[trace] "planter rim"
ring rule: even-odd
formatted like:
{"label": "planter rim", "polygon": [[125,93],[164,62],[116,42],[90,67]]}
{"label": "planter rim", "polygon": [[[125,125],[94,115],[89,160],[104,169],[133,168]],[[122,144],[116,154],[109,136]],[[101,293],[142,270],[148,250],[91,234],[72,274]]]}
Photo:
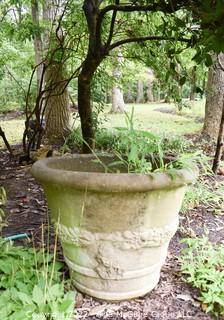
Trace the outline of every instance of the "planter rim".
{"label": "planter rim", "polygon": [[[44,185],[47,184],[52,183],[59,186],[65,186],[82,190],[108,192],[143,192],[160,189],[170,189],[180,187],[191,183],[198,177],[198,168],[193,164],[190,168],[174,169],[171,174],[164,172],[154,172],[146,174],[136,173],[109,173],[97,172],[75,171],[53,168],[49,166],[59,161],[67,160],[92,160],[97,158],[91,154],[76,154],[68,157],[57,157],[41,159],[34,163],[31,169],[31,173],[38,181]],[[96,156],[100,157],[113,157],[107,154],[103,154]]]}

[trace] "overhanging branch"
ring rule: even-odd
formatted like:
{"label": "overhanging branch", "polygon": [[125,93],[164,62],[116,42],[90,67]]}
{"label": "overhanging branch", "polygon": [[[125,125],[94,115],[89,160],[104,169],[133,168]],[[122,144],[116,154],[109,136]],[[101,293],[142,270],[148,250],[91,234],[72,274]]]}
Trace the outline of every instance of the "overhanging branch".
{"label": "overhanging branch", "polygon": [[140,11],[144,12],[148,12],[153,11],[153,12],[157,11],[161,11],[166,13],[170,13],[174,12],[179,9],[179,8],[180,7],[175,4],[168,4],[164,2],[166,1],[160,1],[160,2],[148,5],[137,5],[113,4],[109,5],[102,9],[100,11],[99,17],[102,18],[104,17],[107,12],[111,11],[130,12],[140,12]]}
{"label": "overhanging branch", "polygon": [[177,37],[179,38],[173,37],[155,36],[142,36],[138,37],[134,37],[121,40],[114,43],[110,45],[109,50],[113,50],[115,48],[120,46],[124,44],[136,42],[149,41],[160,41],[164,40],[169,41],[177,41],[181,42],[190,43],[192,39],[184,38]]}

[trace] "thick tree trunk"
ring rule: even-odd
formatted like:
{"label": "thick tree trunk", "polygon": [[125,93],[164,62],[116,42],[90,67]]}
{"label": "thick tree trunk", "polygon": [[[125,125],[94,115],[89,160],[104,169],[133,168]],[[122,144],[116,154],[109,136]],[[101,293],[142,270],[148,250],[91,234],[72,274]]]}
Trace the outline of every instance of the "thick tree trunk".
{"label": "thick tree trunk", "polygon": [[[49,143],[54,144],[63,143],[70,132],[70,121],[69,98],[69,94],[67,89],[66,74],[66,68],[65,64],[66,58],[66,51],[63,52],[64,38],[63,29],[58,25],[56,30],[54,30],[55,26],[54,26],[57,22],[57,16],[59,12],[57,12],[57,4],[53,1],[45,0],[43,3],[43,20],[47,23],[51,25],[51,29],[46,29],[45,34],[44,49],[48,52],[49,58],[46,64],[46,70],[44,76],[44,89],[46,90],[45,99],[45,108],[44,112],[45,118],[45,137]],[[56,51],[55,48],[59,48],[63,55],[59,61],[55,55]]]}
{"label": "thick tree trunk", "polygon": [[[206,101],[205,110],[205,116],[204,125],[202,133],[206,138],[217,140],[219,129],[219,127],[222,111],[224,96],[224,72],[218,62],[217,60],[214,65],[209,68],[207,87]],[[220,52],[219,57],[220,62],[224,67],[224,54]]]}
{"label": "thick tree trunk", "polygon": [[196,91],[196,67],[195,65],[192,69],[191,79],[190,94],[190,101],[195,101]]}
{"label": "thick tree trunk", "polygon": [[138,80],[137,89],[137,94],[136,103],[144,103],[144,85],[142,80]]}
{"label": "thick tree trunk", "polygon": [[125,109],[125,105],[124,101],[123,94],[122,90],[117,86],[114,86],[112,90],[112,106],[111,113],[124,113]]}
{"label": "thick tree trunk", "polygon": [[50,143],[59,143],[63,142],[68,135],[70,131],[70,126],[69,122],[70,118],[69,105],[69,96],[67,88],[65,79],[63,75],[63,63],[56,62],[49,65],[46,72],[45,85],[45,89],[48,90],[45,99],[46,99],[45,120],[46,123],[45,136]]}

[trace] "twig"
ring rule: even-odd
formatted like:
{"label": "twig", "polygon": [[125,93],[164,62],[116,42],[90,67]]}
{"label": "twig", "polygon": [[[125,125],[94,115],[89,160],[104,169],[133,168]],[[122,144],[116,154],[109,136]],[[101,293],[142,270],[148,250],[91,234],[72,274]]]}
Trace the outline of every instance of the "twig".
{"label": "twig", "polygon": [[2,138],[11,156],[12,154],[13,156],[13,153],[9,143],[6,137],[4,132],[0,126],[0,135]]}

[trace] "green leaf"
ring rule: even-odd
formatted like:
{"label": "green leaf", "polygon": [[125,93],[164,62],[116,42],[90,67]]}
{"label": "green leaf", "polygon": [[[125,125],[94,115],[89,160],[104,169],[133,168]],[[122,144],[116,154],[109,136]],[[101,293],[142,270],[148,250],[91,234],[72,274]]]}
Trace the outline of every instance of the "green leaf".
{"label": "green leaf", "polygon": [[35,285],[33,289],[32,295],[32,299],[37,305],[41,305],[45,304],[44,292],[42,290],[38,285]]}
{"label": "green leaf", "polygon": [[57,284],[52,285],[54,286],[48,287],[47,294],[47,299],[48,301],[52,300],[56,300],[54,299],[61,297],[63,294],[63,288],[60,284],[56,283]]}
{"label": "green leaf", "polygon": [[73,292],[73,296],[72,298],[74,299],[68,299],[68,298],[64,301],[63,302],[60,306],[59,309],[60,312],[69,312],[71,309],[72,308],[73,310],[75,302],[75,296]]}
{"label": "green leaf", "polygon": [[132,146],[130,152],[128,156],[128,161],[135,161],[138,157],[138,149],[136,144],[135,144],[133,145]]}
{"label": "green leaf", "polygon": [[24,305],[29,304],[33,304],[33,302],[30,296],[22,292],[18,292],[18,297]]}

